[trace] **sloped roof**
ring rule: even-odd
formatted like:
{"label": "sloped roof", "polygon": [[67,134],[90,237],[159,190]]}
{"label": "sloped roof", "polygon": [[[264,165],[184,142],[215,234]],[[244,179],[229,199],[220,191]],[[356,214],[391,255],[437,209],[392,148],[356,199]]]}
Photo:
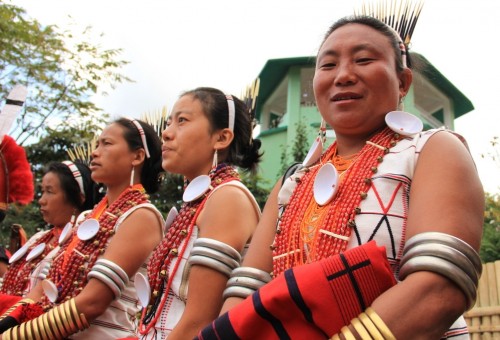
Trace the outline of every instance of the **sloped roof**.
{"label": "sloped roof", "polygon": [[310,67],[315,65],[315,57],[311,56],[307,57],[300,57],[276,59],[271,59],[267,61],[259,75],[260,81],[260,85],[257,103],[256,106],[256,119],[259,120],[262,106],[272,94],[274,90],[278,87],[280,83],[287,74],[290,67],[295,66],[308,66]]}
{"label": "sloped roof", "polygon": [[453,104],[455,119],[473,110],[474,107],[471,101],[452,83],[422,55],[415,52],[410,52],[417,69],[412,70],[419,73],[423,76],[447,96],[450,98]]}

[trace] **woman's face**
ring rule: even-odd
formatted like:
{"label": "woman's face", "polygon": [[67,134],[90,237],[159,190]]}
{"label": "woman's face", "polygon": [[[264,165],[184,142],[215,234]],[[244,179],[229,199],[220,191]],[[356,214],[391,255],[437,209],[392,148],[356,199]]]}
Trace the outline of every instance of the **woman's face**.
{"label": "woman's face", "polygon": [[212,165],[214,150],[214,146],[218,138],[216,133],[210,133],[210,123],[203,110],[201,102],[190,95],[183,95],[175,104],[167,122],[167,126],[162,135],[163,142],[162,149],[162,165],[163,169],[170,172],[184,175],[190,180],[201,174],[208,174]]}
{"label": "woman's face", "polygon": [[396,64],[394,51],[387,37],[378,31],[368,26],[360,24],[348,24],[337,29],[327,38],[319,51],[313,84],[317,106],[325,121],[335,129],[336,133],[347,134],[370,134],[384,125],[384,117],[388,112],[396,110],[400,99],[406,94],[411,82],[411,71],[406,69],[398,75],[396,71]]}
{"label": "woman's face", "polygon": [[112,123],[104,129],[99,138],[95,149],[92,154],[92,160],[90,166],[92,174],[92,179],[96,182],[105,184],[106,186],[123,185],[130,183],[130,178],[134,160],[136,157],[136,152],[130,150],[129,146],[124,137],[125,128],[116,123]]}
{"label": "woman's face", "polygon": [[45,222],[58,227],[64,227],[70,220],[72,215],[76,212],[76,208],[66,199],[66,195],[63,189],[58,175],[53,172],[48,172],[43,177],[41,187],[42,195],[38,201],[40,206],[40,211]]}

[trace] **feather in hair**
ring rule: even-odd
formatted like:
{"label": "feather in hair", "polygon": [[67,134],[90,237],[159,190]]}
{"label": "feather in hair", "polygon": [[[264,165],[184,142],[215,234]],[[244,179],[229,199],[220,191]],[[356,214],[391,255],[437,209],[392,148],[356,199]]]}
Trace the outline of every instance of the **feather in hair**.
{"label": "feather in hair", "polygon": [[398,34],[403,42],[407,45],[410,43],[415,27],[423,7],[423,1],[415,1],[407,0],[405,1],[392,0],[388,1],[379,1],[375,3],[368,4],[364,3],[359,11],[355,11],[355,15],[364,15],[373,17],[383,22],[394,29]]}
{"label": "feather in hair", "polygon": [[166,106],[165,106],[160,110],[158,110],[154,112],[147,112],[142,114],[140,119],[145,122],[152,126],[159,137],[161,140],[161,137],[162,133],[166,126],[166,121],[168,117],[168,111]]}
{"label": "feather in hair", "polygon": [[92,140],[86,143],[69,148],[66,150],[69,157],[71,161],[75,162],[77,161],[85,164],[89,166],[92,158],[92,153],[96,146],[97,137],[94,137]]}

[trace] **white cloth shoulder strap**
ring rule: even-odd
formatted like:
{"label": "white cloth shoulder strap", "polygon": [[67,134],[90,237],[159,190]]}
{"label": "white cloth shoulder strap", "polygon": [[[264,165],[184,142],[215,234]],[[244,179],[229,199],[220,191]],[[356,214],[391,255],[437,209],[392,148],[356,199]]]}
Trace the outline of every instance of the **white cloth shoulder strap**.
{"label": "white cloth shoulder strap", "polygon": [[261,210],[255,198],[248,188],[242,183],[240,181],[236,180],[231,180],[220,185],[213,189],[209,194],[207,199],[215,192],[221,188],[227,186],[234,186],[239,188],[245,193],[252,203],[254,208],[259,218],[261,214]]}
{"label": "white cloth shoulder strap", "polygon": [[116,223],[114,228],[115,232],[116,232],[119,227],[128,216],[135,211],[139,209],[144,208],[148,209],[154,212],[157,217],[159,222],[160,222],[162,237],[164,236],[163,229],[163,227],[165,223],[165,221],[161,213],[153,204],[149,203],[142,203],[135,206],[134,206],[128,210],[122,215],[119,218]]}

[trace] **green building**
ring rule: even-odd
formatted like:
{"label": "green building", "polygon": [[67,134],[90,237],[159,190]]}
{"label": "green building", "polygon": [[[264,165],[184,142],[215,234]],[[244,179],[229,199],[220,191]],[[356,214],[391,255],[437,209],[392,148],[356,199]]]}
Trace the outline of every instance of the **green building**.
{"label": "green building", "polygon": [[[282,163],[291,164],[293,160],[291,154],[297,135],[297,130],[300,125],[304,128],[308,139],[307,143],[308,147],[313,141],[317,134],[321,118],[316,106],[312,86],[315,57],[297,57],[293,58],[274,59],[268,60],[259,75],[260,85],[256,110],[256,118],[260,125],[260,131],[258,137],[262,141],[263,159],[260,165],[260,175],[272,185],[282,174]],[[454,130],[454,120],[459,117],[473,110],[473,106],[469,99],[437,70],[429,61],[419,54],[412,52],[412,59],[415,66],[412,86],[404,101],[404,110],[421,118],[424,123],[424,129],[445,126]],[[327,145],[334,141],[334,134],[332,130],[327,130]],[[282,160],[286,152],[286,160]]]}

